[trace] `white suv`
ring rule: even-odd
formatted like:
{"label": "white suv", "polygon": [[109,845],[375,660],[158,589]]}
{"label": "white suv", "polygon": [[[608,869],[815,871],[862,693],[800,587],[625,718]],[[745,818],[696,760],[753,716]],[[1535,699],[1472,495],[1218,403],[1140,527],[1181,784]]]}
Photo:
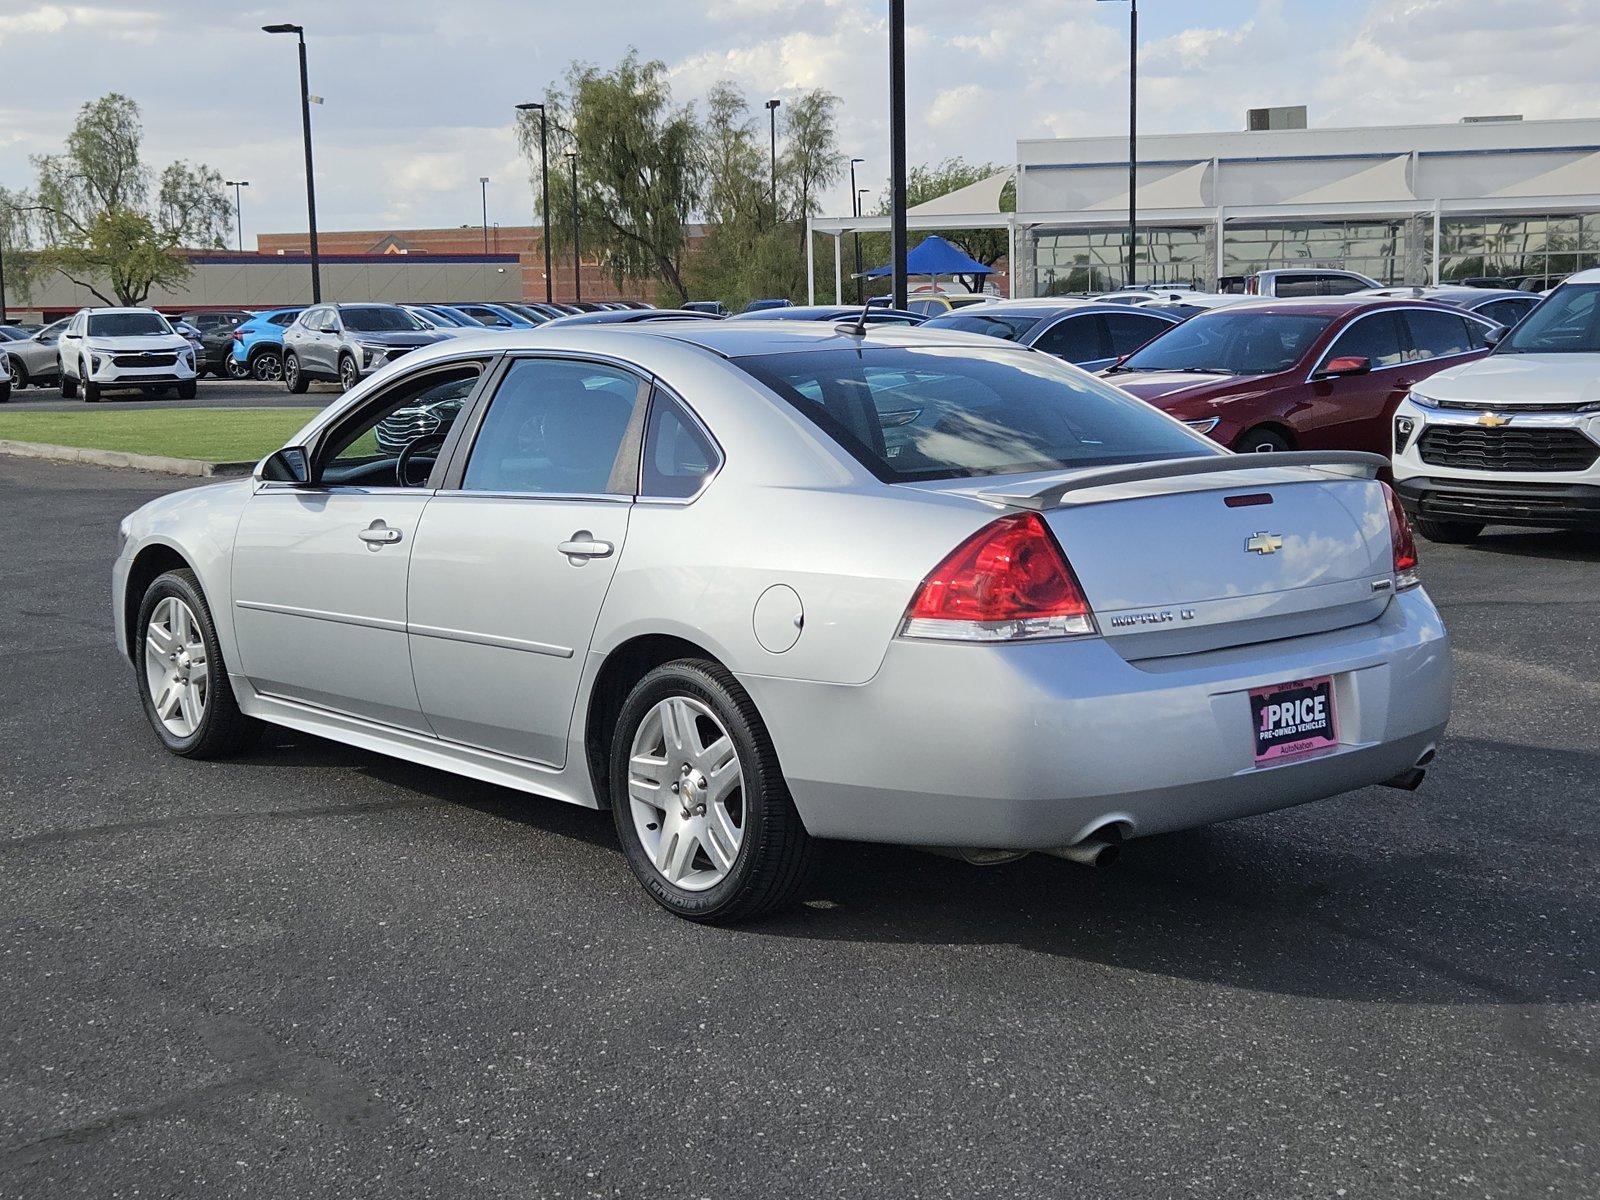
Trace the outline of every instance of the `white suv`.
{"label": "white suv", "polygon": [[192,399],[197,394],[195,352],[188,340],[174,330],[162,314],[147,308],[82,309],[73,316],[59,338],[57,345],[62,397],[75,398],[81,386],[84,401],[99,401],[103,389],[137,389],[152,393],[176,389],[179,398]]}
{"label": "white suv", "polygon": [[1393,470],[1396,490],[1421,535],[1438,542],[1469,542],[1489,523],[1600,530],[1600,269],[1574,274],[1500,339],[1489,356],[1439,372],[1418,383],[1395,412]]}

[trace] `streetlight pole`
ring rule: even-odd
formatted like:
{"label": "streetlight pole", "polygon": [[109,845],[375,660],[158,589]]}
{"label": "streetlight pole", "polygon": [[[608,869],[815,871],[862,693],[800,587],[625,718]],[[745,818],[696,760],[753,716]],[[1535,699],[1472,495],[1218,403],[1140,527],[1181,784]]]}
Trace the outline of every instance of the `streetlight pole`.
{"label": "streetlight pole", "polygon": [[904,310],[907,304],[907,231],[906,210],[907,194],[905,97],[905,0],[890,0],[889,45],[891,164],[891,215],[892,307]]}
{"label": "streetlight pole", "polygon": [[776,98],[766,101],[765,106],[769,113],[770,140],[771,144],[770,165],[770,184],[772,219],[774,226],[778,221],[776,145],[776,111],[782,102]]}
{"label": "streetlight pole", "polygon": [[573,267],[574,271],[574,301],[581,301],[581,269],[579,201],[577,167],[577,149],[570,149],[565,152],[570,168],[572,195]]}
{"label": "streetlight pole", "polygon": [[320,261],[319,257],[314,188],[314,179],[308,75],[304,29],[299,25],[285,23],[262,26],[263,31],[272,34],[292,34],[297,37],[301,92],[301,104],[308,213],[309,241],[313,303],[321,303]]}
{"label": "streetlight pole", "polygon": [[[859,229],[853,231],[854,253],[854,271],[857,295],[856,300],[857,304],[863,303],[863,286],[861,276],[862,268]],[[853,216],[859,220],[861,214],[860,201],[861,189],[857,189],[855,168],[857,164],[866,162],[863,158],[852,158],[849,163],[851,184]],[[841,296],[836,301],[842,302]]]}
{"label": "streetlight pole", "polygon": [[242,253],[242,215],[241,192],[242,187],[250,185],[250,181],[225,181],[225,186],[233,187],[235,191],[236,211],[236,226],[238,250]]}
{"label": "streetlight pole", "polygon": [[539,115],[541,204],[541,242],[543,243],[546,303],[553,303],[553,270],[550,231],[546,113],[544,104],[528,102],[515,106],[520,111],[537,111]]}
{"label": "streetlight pole", "polygon": [[486,256],[489,252],[489,234],[487,212],[487,189],[488,177],[480,177],[480,187],[482,198],[483,252]]}
{"label": "streetlight pole", "polygon": [[1137,42],[1137,0],[1128,0],[1130,7],[1129,32],[1129,145],[1128,219],[1126,262],[1126,284],[1130,287],[1135,286],[1137,231]]}

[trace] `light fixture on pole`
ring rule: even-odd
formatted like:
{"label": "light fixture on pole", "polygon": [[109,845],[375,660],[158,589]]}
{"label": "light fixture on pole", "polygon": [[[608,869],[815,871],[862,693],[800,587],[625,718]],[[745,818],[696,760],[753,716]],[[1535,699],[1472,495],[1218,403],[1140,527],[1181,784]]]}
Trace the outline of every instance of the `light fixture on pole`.
{"label": "light fixture on pole", "polygon": [[297,37],[301,92],[302,120],[308,212],[308,227],[313,303],[321,303],[320,267],[314,189],[314,177],[310,113],[311,96],[309,92],[306,50],[303,27],[295,24],[282,23],[262,26],[263,31],[272,34],[291,34]]}
{"label": "light fixture on pole", "polygon": [[771,146],[770,169],[770,184],[772,219],[775,225],[778,220],[777,192],[776,131],[776,111],[782,102],[775,98],[766,101],[765,106],[769,113],[769,122]]}
{"label": "light fixture on pole", "polygon": [[[856,285],[856,303],[863,304],[863,291],[861,249],[859,228],[853,231],[854,255],[854,274]],[[866,160],[862,158],[852,158],[849,163],[852,198],[852,211],[855,218],[859,219],[861,215],[860,196],[865,189],[857,189],[855,167]],[[842,296],[838,300],[842,303]]]}
{"label": "light fixture on pole", "polygon": [[242,187],[250,185],[250,181],[225,181],[225,185],[234,188],[235,192],[236,226],[238,250],[242,253],[243,248],[242,239],[242,206],[240,197]]}
{"label": "light fixture on pole", "polygon": [[576,148],[570,148],[564,152],[570,167],[571,184],[574,286],[574,301],[581,301],[581,276],[580,221],[577,164],[578,156]]}
{"label": "light fixture on pole", "polygon": [[1137,178],[1137,0],[1128,0],[1130,7],[1129,32],[1129,131],[1128,150],[1129,162],[1127,243],[1126,254],[1126,286],[1135,287],[1137,232],[1137,204],[1136,200]]}
{"label": "light fixture on pole", "polygon": [[891,214],[892,308],[905,309],[908,300],[906,263],[907,247],[906,205],[907,201],[905,59],[905,0],[890,0],[889,45],[891,164],[890,208]]}
{"label": "light fixture on pole", "polygon": [[489,177],[479,177],[482,200],[482,214],[483,252],[486,256],[489,252],[489,232],[487,212],[487,185],[489,181]]}
{"label": "light fixture on pole", "polygon": [[547,136],[547,125],[545,107],[542,103],[529,102],[515,105],[520,112],[537,111],[539,116],[541,207],[541,242],[543,243],[546,303],[553,303],[553,270],[550,231]]}

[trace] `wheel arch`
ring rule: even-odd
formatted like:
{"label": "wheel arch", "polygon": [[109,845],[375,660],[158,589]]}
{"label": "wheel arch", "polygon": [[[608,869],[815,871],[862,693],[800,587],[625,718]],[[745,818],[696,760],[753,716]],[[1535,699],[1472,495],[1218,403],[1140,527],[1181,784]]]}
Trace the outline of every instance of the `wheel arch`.
{"label": "wheel arch", "polygon": [[1235,444],[1241,442],[1247,434],[1263,430],[1272,432],[1283,438],[1291,450],[1300,448],[1298,436],[1290,426],[1274,417],[1249,423],[1234,440]]}
{"label": "wheel arch", "polygon": [[597,672],[587,698],[582,743],[590,780],[598,808],[610,808],[609,782],[611,741],[624,703],[638,681],[657,667],[681,659],[701,659],[729,669],[718,656],[702,645],[679,635],[660,633],[637,634],[608,651]]}
{"label": "wheel arch", "polygon": [[159,576],[173,570],[186,569],[194,571],[194,565],[174,546],[167,542],[153,541],[140,548],[130,566],[121,602],[121,618],[130,662],[138,663],[138,640],[135,635],[140,610],[145,593]]}

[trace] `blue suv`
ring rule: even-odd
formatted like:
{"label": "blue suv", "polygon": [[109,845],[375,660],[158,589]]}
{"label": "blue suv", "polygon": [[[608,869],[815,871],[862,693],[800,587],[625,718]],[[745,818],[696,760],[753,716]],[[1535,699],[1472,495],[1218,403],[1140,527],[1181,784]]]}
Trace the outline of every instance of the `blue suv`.
{"label": "blue suv", "polygon": [[283,337],[285,329],[294,321],[304,306],[263,311],[237,326],[233,332],[232,356],[234,361],[245,369],[251,378],[260,381],[280,381],[283,376]]}

